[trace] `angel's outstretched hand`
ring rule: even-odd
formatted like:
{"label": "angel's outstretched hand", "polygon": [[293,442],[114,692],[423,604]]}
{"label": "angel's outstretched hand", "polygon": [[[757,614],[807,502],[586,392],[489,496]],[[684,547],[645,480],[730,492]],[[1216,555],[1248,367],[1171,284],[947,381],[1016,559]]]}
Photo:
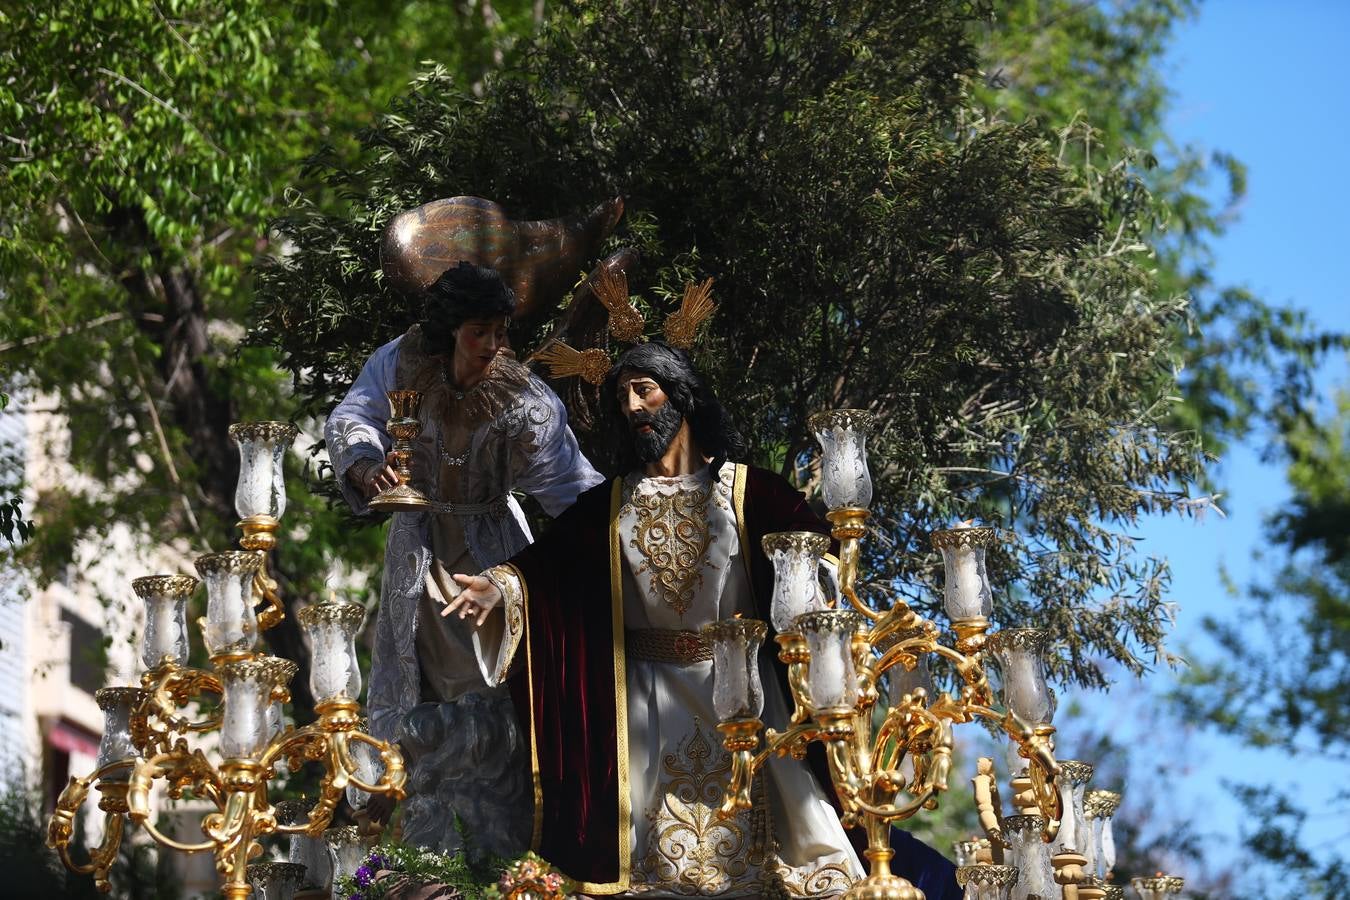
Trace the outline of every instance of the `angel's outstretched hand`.
{"label": "angel's outstretched hand", "polygon": [[475,575],[453,574],[453,578],[463,588],[457,596],[449,601],[441,612],[441,616],[448,616],[458,611],[460,619],[476,616],[475,625],[480,626],[484,623],[492,610],[501,604],[502,600],[501,592],[493,582],[485,576]]}

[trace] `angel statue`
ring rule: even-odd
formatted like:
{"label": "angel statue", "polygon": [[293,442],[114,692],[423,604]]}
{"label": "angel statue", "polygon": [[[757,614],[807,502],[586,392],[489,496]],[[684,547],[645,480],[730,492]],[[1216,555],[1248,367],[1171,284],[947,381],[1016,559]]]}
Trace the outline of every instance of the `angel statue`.
{"label": "angel statue", "polygon": [[[328,450],[342,494],[356,514],[366,514],[370,498],[398,481],[391,464],[387,390],[419,390],[421,434],[414,445],[411,466],[415,487],[432,502],[422,511],[395,512],[389,527],[367,702],[372,734],[400,744],[409,763],[408,796],[402,814],[402,836],[406,842],[449,853],[462,848],[466,834],[475,852],[512,857],[529,848],[532,827],[532,789],[524,742],[508,688],[487,685],[475,660],[474,643],[482,637],[465,624],[436,614],[459,590],[450,573],[485,569],[518,554],[533,538],[513,491],[532,496],[551,517],[562,513],[582,492],[603,480],[579,449],[562,402],[542,381],[515,359],[508,348],[507,325],[524,305],[548,303],[538,295],[553,267],[575,265],[580,256],[596,249],[623,209],[617,198],[586,217],[542,223],[511,223],[494,203],[476,198],[451,198],[399,215],[386,231],[383,265],[392,282],[421,295],[421,321],[375,351],[324,427]],[[376,796],[365,811],[373,825],[383,825],[393,813],[393,803]]]}

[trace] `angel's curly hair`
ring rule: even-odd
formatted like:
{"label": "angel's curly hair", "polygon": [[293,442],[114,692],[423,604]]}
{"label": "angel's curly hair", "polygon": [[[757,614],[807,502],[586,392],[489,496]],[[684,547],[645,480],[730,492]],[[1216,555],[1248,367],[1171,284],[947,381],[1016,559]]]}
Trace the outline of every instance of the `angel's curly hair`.
{"label": "angel's curly hair", "polygon": [[445,352],[453,346],[455,330],[466,321],[473,319],[490,319],[513,314],[516,304],[516,295],[496,270],[462,260],[447,270],[426,290],[423,299],[422,330],[429,346],[435,352]]}

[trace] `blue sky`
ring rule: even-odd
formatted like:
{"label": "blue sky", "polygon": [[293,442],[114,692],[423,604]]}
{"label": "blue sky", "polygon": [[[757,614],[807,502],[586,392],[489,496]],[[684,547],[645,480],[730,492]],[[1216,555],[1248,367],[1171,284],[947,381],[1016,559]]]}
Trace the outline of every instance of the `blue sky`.
{"label": "blue sky", "polygon": [[[1234,154],[1249,167],[1249,191],[1238,220],[1215,246],[1217,284],[1246,286],[1271,303],[1305,308],[1321,328],[1350,332],[1350,229],[1346,224],[1350,201],[1345,165],[1350,159],[1350,91],[1344,53],[1350,42],[1350,2],[1266,3],[1223,0],[1203,5],[1198,17],[1179,28],[1166,62],[1167,81],[1174,93],[1166,130],[1177,142]],[[1263,544],[1262,522],[1289,497],[1280,465],[1261,462],[1255,441],[1227,452],[1217,472],[1226,496],[1219,502],[1227,517],[1208,516],[1201,522],[1174,519],[1150,521],[1142,531],[1144,552],[1168,556],[1174,573],[1172,599],[1180,605],[1172,649],[1199,657],[1213,651],[1200,625],[1204,615],[1229,616],[1235,603],[1219,583],[1221,567],[1240,585],[1256,574],[1252,553]],[[1159,753],[1184,740],[1186,767],[1168,777],[1178,793],[1168,799],[1127,794],[1126,803],[1167,804],[1205,820],[1214,862],[1233,858],[1240,810],[1222,787],[1222,779],[1272,781],[1320,796],[1334,789],[1328,777],[1344,778],[1344,769],[1239,749],[1224,739],[1204,734],[1187,734],[1179,723],[1171,735],[1135,735],[1142,754]],[[1319,401],[1328,405],[1336,387],[1347,382],[1345,359],[1330,360],[1318,374]],[[1082,702],[1102,710],[1150,703],[1148,696],[1125,688],[1118,700],[1088,694]],[[1314,818],[1306,832],[1314,841],[1329,844],[1350,829],[1328,817]],[[1146,691],[1158,696],[1174,683],[1174,674],[1164,670],[1150,677]]]}

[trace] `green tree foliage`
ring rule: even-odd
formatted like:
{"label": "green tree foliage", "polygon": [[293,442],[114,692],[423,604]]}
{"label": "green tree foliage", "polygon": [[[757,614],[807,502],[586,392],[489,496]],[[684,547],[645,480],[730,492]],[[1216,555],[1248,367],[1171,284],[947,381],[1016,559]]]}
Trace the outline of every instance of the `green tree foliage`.
{"label": "green tree foliage", "polygon": [[[1185,509],[1204,464],[1193,435],[1172,431],[1176,333],[1185,326],[1185,302],[1154,284],[1147,252],[1155,205],[1128,160],[1088,154],[1083,126],[1056,133],[984,117],[971,86],[978,83],[971,9],[952,2],[830,4],[765,0],[729,9],[713,2],[578,4],[507,71],[489,75],[479,96],[439,70],[430,73],[361,139],[366,150],[354,166],[330,156],[313,161],[325,184],[350,200],[347,210],[327,215],[302,194],[277,229],[293,252],[264,266],[257,292],[257,338],[280,347],[311,412],[329,407],[371,349],[408,325],[416,305],[383,283],[376,258],[379,230],[394,212],[440,197],[472,192],[502,202],[522,218],[557,216],[617,191],[629,198],[626,228],[617,238],[642,250],[643,266],[634,282],[658,313],[668,311],[688,278],[713,274],[721,308],[700,357],[749,430],[756,456],[811,486],[813,474],[805,417],[818,408],[853,405],[876,410],[885,426],[872,451],[877,492],[869,568],[876,586],[898,585],[922,606],[934,596],[937,563],[923,540],[930,529],[972,515],[1013,529],[1018,536],[997,561],[1002,621],[1039,622],[1063,636],[1056,672],[1069,681],[1100,683],[1095,657],[1115,657],[1136,671],[1156,657],[1164,632],[1164,564],[1137,556],[1128,529],[1145,512]],[[539,337],[526,323],[522,346]]]}
{"label": "green tree foliage", "polygon": [[[996,20],[985,33],[986,84],[981,98],[1014,118],[1033,114],[1054,128],[1086,117],[1094,128],[1094,151],[1111,155],[1135,147],[1149,152],[1151,167],[1141,173],[1157,203],[1160,230],[1153,242],[1158,289],[1190,297],[1192,325],[1177,336],[1184,364],[1178,383],[1186,402],[1175,409],[1175,422],[1200,433],[1208,452],[1218,454],[1236,440],[1255,440],[1274,456],[1291,458],[1290,477],[1296,488],[1293,506],[1271,524],[1271,535],[1278,549],[1264,558],[1279,570],[1274,578],[1253,588],[1230,621],[1206,623],[1231,659],[1249,659],[1253,651],[1251,621],[1263,623],[1258,670],[1206,664],[1194,671],[1195,688],[1184,697],[1180,715],[1191,721],[1213,720],[1222,730],[1256,746],[1285,745],[1339,756],[1337,729],[1345,724],[1333,697],[1345,684],[1339,611],[1348,585],[1341,565],[1347,516],[1345,483],[1333,474],[1343,462],[1344,427],[1314,421],[1316,363],[1345,343],[1345,335],[1318,333],[1301,309],[1275,307],[1243,288],[1215,283],[1211,244],[1235,220],[1246,191],[1246,170],[1231,154],[1179,145],[1161,127],[1169,98],[1162,65],[1171,31],[1196,12],[1197,3],[1164,0],[1117,4],[1060,2],[999,3]],[[1259,858],[1305,874],[1314,895],[1346,870],[1343,862],[1326,863],[1297,840],[1306,814],[1297,800],[1261,786],[1238,786],[1241,802],[1269,824],[1248,834],[1248,845]],[[1329,636],[1306,631],[1313,621],[1332,623]],[[1289,551],[1298,554],[1298,563],[1283,561]]]}
{"label": "green tree foliage", "polygon": [[[1263,555],[1264,569],[1273,574],[1245,587],[1233,620],[1206,619],[1205,628],[1216,640],[1218,653],[1208,653],[1192,670],[1178,697],[1185,714],[1253,747],[1270,749],[1293,759],[1319,759],[1335,767],[1350,764],[1350,719],[1344,699],[1350,688],[1350,486],[1350,391],[1342,391],[1334,415],[1293,425],[1284,436],[1292,501],[1267,523],[1271,549]],[[1304,827],[1315,803],[1318,816],[1340,816],[1350,809],[1350,794],[1339,787],[1318,798],[1297,797],[1271,784],[1237,784],[1237,797],[1251,812],[1252,827],[1244,831],[1244,842],[1256,858],[1278,866],[1300,883],[1302,897],[1339,897],[1350,868],[1350,856],[1328,844],[1310,845]]]}
{"label": "green tree foliage", "polygon": [[[21,499],[16,496],[8,496],[0,495],[0,535],[10,544],[20,543],[31,537],[33,527],[32,522],[24,518]],[[10,396],[0,391],[0,413],[10,405]],[[13,486],[7,484],[5,493],[8,494]]]}
{"label": "green tree foliage", "polygon": [[[298,173],[301,158],[325,141],[341,156],[362,124],[406,83],[422,57],[435,56],[473,82],[499,62],[512,34],[533,28],[533,4],[311,3],[78,0],[0,11],[0,145],[0,297],[0,354],[9,388],[42,398],[68,421],[69,460],[80,476],[38,497],[41,527],[20,558],[43,581],[67,570],[81,541],[104,538],[116,522],[155,542],[176,538],[196,552],[230,544],[237,456],[226,430],[233,420],[289,417],[284,381],[266,350],[238,347],[250,294],[247,263],[268,244],[267,221],[281,211],[286,185],[315,186]],[[320,592],[335,545],[346,528],[297,481],[288,518],[305,528],[283,544],[276,560],[291,599]],[[268,634],[288,656],[304,658],[298,633],[291,623]],[[377,559],[377,536],[369,533],[365,544],[340,543],[363,560]],[[119,602],[129,593],[121,584],[93,586]]]}
{"label": "green tree foliage", "polygon": [[1196,0],[1146,0],[1109,4],[1080,3],[1073,0],[1011,0],[994,5],[994,18],[980,30],[985,80],[977,92],[981,101],[1017,122],[1032,116],[1054,130],[1077,125],[1090,137],[1068,148],[1083,160],[1129,156],[1139,161],[1137,172],[1152,196],[1156,226],[1149,238],[1154,261],[1154,292],[1188,297],[1190,321],[1177,335],[1181,367],[1178,381],[1185,402],[1172,410],[1175,426],[1200,432],[1207,452],[1218,455],[1233,441],[1253,436],[1270,439],[1290,416],[1306,415],[1316,361],[1345,338],[1317,331],[1301,310],[1274,306],[1243,287],[1215,283],[1212,244],[1236,218],[1246,192],[1246,168],[1232,153],[1179,144],[1163,128],[1170,95],[1165,80],[1165,55],[1173,31],[1198,11]]}

